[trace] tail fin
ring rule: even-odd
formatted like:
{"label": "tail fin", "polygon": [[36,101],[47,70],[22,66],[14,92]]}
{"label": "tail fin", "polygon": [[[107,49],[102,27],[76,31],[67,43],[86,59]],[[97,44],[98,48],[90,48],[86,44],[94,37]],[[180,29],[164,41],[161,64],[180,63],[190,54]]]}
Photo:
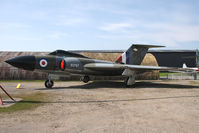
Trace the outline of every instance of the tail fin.
{"label": "tail fin", "polygon": [[187,68],[187,66],[184,62],[182,68]]}
{"label": "tail fin", "polygon": [[164,46],[150,45],[149,45],[133,44],[130,48],[119,57],[116,61],[116,63],[121,63],[135,65],[140,65],[149,48],[161,47],[165,47]]}

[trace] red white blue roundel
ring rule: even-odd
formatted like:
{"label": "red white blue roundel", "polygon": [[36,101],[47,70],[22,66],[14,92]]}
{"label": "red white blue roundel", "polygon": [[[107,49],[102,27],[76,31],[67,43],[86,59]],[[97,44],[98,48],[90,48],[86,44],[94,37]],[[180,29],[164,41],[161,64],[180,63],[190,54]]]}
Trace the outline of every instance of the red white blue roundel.
{"label": "red white blue roundel", "polygon": [[49,62],[45,59],[41,59],[39,62],[40,67],[44,67],[43,68],[47,67],[48,63]]}

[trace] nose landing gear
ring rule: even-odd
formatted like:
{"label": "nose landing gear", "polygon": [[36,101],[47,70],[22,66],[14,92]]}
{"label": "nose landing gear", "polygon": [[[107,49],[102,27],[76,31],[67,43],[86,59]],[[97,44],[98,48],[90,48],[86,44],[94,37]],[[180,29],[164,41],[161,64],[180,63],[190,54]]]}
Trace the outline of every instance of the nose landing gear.
{"label": "nose landing gear", "polygon": [[48,79],[45,81],[45,87],[48,88],[52,88],[54,84],[54,82],[52,80]]}

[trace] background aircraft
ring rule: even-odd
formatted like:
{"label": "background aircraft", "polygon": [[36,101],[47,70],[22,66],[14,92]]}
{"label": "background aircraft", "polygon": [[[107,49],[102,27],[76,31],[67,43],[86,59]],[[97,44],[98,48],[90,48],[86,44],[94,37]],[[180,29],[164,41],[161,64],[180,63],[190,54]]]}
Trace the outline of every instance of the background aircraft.
{"label": "background aircraft", "polygon": [[49,74],[48,78],[45,82],[45,86],[48,88],[52,87],[54,83],[50,76],[51,74],[62,75],[81,75],[81,81],[86,83],[90,80],[90,76],[94,75],[95,76],[126,76],[125,83],[127,86],[135,84],[135,75],[138,73],[143,73],[147,71],[159,70],[162,71],[176,70],[177,71],[187,71],[192,69],[186,68],[178,68],[166,67],[152,66],[148,66],[140,65],[149,48],[162,47],[164,46],[148,45],[134,44],[125,52],[114,62],[92,59],[79,54],[61,50],[57,50],[44,56],[32,56],[34,55],[26,56],[20,56],[4,61],[16,67],[32,71],[40,71],[45,72]]}
{"label": "background aircraft", "polygon": [[186,63],[183,63],[182,68],[188,68],[193,70],[190,72],[194,73],[198,73],[199,71],[199,52],[197,48],[196,50],[196,56],[194,57],[196,60],[196,67],[187,67]]}
{"label": "background aircraft", "polygon": [[186,67],[188,66],[184,63],[182,68],[188,68],[193,70],[195,70],[191,72],[199,72],[199,68],[197,67]]}

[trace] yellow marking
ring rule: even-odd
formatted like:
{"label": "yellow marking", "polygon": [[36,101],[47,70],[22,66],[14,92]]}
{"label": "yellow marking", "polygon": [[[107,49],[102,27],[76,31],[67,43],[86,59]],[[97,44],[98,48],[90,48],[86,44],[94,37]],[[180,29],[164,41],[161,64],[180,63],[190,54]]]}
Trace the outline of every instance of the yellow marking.
{"label": "yellow marking", "polygon": [[22,88],[21,88],[21,84],[19,83],[16,88],[17,89],[24,89]]}

